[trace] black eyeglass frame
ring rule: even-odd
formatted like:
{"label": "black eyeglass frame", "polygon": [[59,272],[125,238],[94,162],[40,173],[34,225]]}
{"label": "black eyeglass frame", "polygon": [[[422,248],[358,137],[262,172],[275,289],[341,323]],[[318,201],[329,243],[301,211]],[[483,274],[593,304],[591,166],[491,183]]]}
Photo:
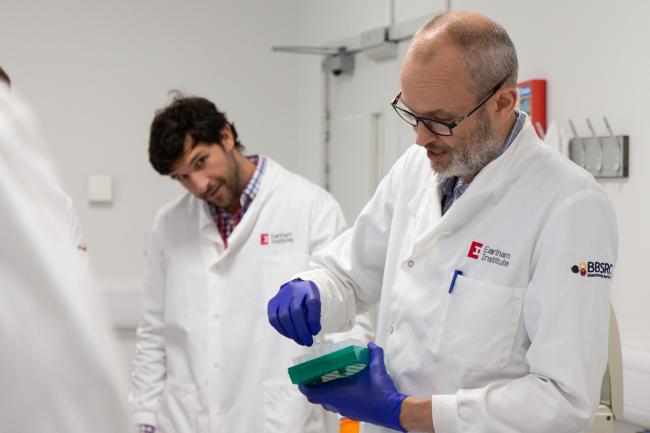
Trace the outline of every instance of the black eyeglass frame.
{"label": "black eyeglass frame", "polygon": [[[425,127],[433,134],[441,136],[453,136],[453,129],[457,127],[461,122],[469,117],[484,105],[490,98],[496,94],[499,89],[503,86],[510,76],[510,72],[496,85],[480,103],[467,113],[459,118],[451,122],[445,122],[415,115],[415,114],[396,105],[400,98],[403,91],[399,92],[391,103],[391,105],[398,115],[401,118],[413,127],[417,127],[418,123],[422,122]],[[436,132],[430,127],[428,123],[433,123],[441,125],[448,128],[449,133],[447,134]],[[415,120],[414,124],[405,118],[401,113],[411,116]]]}

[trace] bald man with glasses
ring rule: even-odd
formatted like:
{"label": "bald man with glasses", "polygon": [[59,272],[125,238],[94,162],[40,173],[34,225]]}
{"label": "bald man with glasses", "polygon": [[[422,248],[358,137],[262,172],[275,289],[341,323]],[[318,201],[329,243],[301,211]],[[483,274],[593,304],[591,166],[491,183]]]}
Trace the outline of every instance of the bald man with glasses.
{"label": "bald man with glasses", "polygon": [[610,288],[617,255],[617,222],[610,200],[591,175],[542,143],[524,112],[517,110],[517,53],[506,31],[494,21],[473,13],[457,11],[439,15],[425,24],[413,38],[401,69],[401,90],[391,103],[397,114],[413,128],[416,142],[394,165],[352,227],[313,258],[313,269],[284,284],[268,305],[270,324],[280,333],[304,345],[311,344],[311,329],[341,330],[351,326],[355,313],[379,304],[376,344],[369,343],[369,366],[354,376],[319,385],[299,387],[308,400],[345,416],[365,422],[362,432],[383,433],[391,431],[490,433],[517,432],[536,433],[581,432],[589,426],[599,399],[601,381],[606,367]]}

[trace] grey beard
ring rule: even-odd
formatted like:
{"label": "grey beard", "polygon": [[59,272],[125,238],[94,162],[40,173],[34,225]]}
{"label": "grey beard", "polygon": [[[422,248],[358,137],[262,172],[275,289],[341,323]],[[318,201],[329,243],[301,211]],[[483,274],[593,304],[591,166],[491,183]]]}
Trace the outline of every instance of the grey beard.
{"label": "grey beard", "polygon": [[442,176],[447,177],[457,176],[458,177],[473,177],[477,174],[492,160],[498,149],[498,139],[491,128],[487,116],[481,111],[480,122],[473,135],[470,139],[474,146],[467,146],[452,154],[452,162],[446,170],[437,172]]}

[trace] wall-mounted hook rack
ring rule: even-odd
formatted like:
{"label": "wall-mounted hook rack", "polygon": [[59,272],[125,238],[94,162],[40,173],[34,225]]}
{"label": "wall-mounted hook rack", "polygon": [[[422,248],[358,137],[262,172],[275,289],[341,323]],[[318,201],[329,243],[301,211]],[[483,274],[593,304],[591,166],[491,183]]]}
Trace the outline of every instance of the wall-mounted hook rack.
{"label": "wall-mounted hook rack", "polygon": [[600,178],[621,178],[628,177],[629,141],[629,135],[614,135],[612,130],[606,117],[603,117],[604,124],[608,132],[608,136],[598,136],[590,120],[586,118],[586,122],[591,134],[590,138],[581,136],[570,119],[569,124],[574,136],[569,142],[569,158],[589,172],[595,177]]}

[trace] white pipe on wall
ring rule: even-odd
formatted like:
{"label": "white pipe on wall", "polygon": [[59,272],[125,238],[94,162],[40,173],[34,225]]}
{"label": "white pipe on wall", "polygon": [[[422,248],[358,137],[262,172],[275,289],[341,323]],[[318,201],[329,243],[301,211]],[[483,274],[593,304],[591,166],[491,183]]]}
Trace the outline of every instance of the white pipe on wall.
{"label": "white pipe on wall", "polygon": [[385,5],[385,10],[386,24],[389,28],[393,26],[395,23],[395,0],[386,0]]}
{"label": "white pipe on wall", "polygon": [[330,191],[331,184],[330,173],[330,153],[331,141],[330,96],[330,73],[326,68],[322,67],[322,84],[321,88],[322,94],[322,122],[323,128],[322,132],[323,152],[323,185],[326,191]]}

